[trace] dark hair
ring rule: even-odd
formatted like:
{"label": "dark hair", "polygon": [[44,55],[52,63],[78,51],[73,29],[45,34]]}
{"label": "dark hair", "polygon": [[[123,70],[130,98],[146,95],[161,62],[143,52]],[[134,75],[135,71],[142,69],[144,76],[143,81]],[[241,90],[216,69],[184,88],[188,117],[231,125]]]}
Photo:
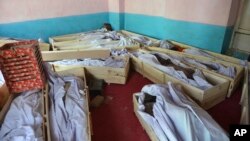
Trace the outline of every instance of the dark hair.
{"label": "dark hair", "polygon": [[109,23],[104,23],[103,25],[104,26],[102,27],[107,29],[107,31],[112,31],[113,30],[111,24]]}

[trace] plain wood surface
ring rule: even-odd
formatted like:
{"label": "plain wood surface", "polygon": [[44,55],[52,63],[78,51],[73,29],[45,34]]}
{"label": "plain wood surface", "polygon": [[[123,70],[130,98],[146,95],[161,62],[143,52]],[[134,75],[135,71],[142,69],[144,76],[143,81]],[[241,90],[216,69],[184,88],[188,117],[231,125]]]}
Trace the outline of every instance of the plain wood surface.
{"label": "plain wood surface", "polygon": [[242,106],[242,110],[240,122],[242,124],[248,124],[250,123],[249,118],[250,113],[249,108],[249,103],[250,105],[249,100],[250,102],[249,97],[250,99],[249,94],[249,72],[250,68],[249,67],[245,67],[244,79],[244,83],[243,84],[241,98],[240,103]]}
{"label": "plain wood surface", "polygon": [[8,99],[9,95],[10,95],[7,87],[5,83],[1,86],[0,87],[0,112],[1,110],[1,109],[5,104]]}
{"label": "plain wood surface", "polygon": [[73,59],[90,58],[106,58],[110,56],[110,51],[106,49],[101,49],[97,50],[91,50],[77,51],[73,50],[67,51],[42,51],[42,57],[44,61],[53,61],[67,59]]}
{"label": "plain wood surface", "polygon": [[137,117],[143,128],[146,132],[151,140],[152,141],[159,141],[159,140],[153,129],[148,125],[140,115],[138,112],[138,102],[136,96],[137,93],[135,93],[134,95],[133,93],[133,98],[134,112]]}

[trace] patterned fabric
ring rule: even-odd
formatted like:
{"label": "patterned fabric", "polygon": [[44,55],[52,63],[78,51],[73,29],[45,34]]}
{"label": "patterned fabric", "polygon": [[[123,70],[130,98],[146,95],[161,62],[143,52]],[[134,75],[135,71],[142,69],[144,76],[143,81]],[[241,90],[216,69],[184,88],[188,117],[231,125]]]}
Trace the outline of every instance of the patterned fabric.
{"label": "patterned fabric", "polygon": [[2,70],[7,85],[11,93],[18,93],[34,89],[39,89],[43,88],[45,79],[43,72],[42,65],[42,60],[40,51],[38,46],[38,42],[33,40],[29,41],[23,41],[15,43],[12,43],[6,44],[0,48],[0,66]]}

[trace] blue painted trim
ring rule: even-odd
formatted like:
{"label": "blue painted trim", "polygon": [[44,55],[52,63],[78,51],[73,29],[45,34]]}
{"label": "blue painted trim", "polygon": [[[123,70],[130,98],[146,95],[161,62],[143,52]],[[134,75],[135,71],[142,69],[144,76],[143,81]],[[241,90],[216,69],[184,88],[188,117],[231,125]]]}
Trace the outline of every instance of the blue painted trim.
{"label": "blue painted trim", "polygon": [[110,22],[115,30],[119,30],[123,29],[131,31],[153,37],[161,39],[166,39],[173,40],[197,47],[205,49],[216,52],[225,52],[229,45],[231,35],[232,27],[205,24],[190,22],[167,19],[162,17],[152,16],[138,14],[122,13],[105,12],[101,13],[89,14],[86,15],[72,16],[56,18],[30,21],[20,22],[5,24],[0,24],[0,36],[19,38],[36,39],[41,38],[46,41],[48,41],[48,38],[52,36],[67,34],[81,32],[92,30],[99,28],[104,24],[102,23]]}
{"label": "blue painted trim", "polygon": [[97,29],[102,27],[103,23],[109,22],[109,15],[108,11],[103,13],[99,13],[83,15],[73,16],[63,17],[48,19],[37,20],[20,22],[4,24],[0,24],[0,36],[18,38],[36,39],[41,38],[46,41],[48,41],[48,38],[52,36],[67,34],[80,32],[92,30]]}
{"label": "blue painted trim", "polygon": [[120,30],[124,29],[125,18],[125,14],[121,13],[114,13],[110,12],[109,15],[109,21],[112,26],[114,30]]}
{"label": "blue painted trim", "polygon": [[[230,27],[221,26],[217,25],[204,24],[192,22],[174,20],[161,17],[144,15],[140,14],[120,13],[114,13],[110,12],[108,17],[119,17],[117,18],[110,19],[110,23],[116,28],[119,22],[115,21],[123,17],[124,25],[123,29],[131,31],[149,36],[161,39],[165,39],[174,40],[180,42],[197,47],[215,52],[222,52],[222,47],[225,49],[227,45],[224,41],[225,36],[226,32]],[[226,36],[229,36],[230,32],[229,34]]]}

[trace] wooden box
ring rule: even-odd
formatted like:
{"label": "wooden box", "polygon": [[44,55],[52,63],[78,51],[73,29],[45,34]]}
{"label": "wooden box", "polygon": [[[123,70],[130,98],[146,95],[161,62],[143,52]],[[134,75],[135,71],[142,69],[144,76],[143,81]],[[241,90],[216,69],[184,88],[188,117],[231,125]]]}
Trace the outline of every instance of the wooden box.
{"label": "wooden box", "polygon": [[[44,141],[51,141],[50,136],[50,132],[48,116],[48,109],[46,109],[45,102],[47,101],[46,97],[48,96],[47,91],[48,93],[48,87],[44,87],[46,88],[42,89],[42,95],[43,95],[41,99],[42,101],[42,106],[43,104],[42,108],[43,122],[41,126],[42,126],[43,138]],[[10,95],[4,106],[0,112],[0,126],[4,121],[4,119],[10,107],[12,102],[18,95],[16,94],[10,94]]]}
{"label": "wooden box", "polygon": [[[83,68],[75,68],[73,69],[69,69],[57,72],[60,76],[76,76],[81,78],[82,80],[83,78],[84,86],[84,92],[85,96],[84,94],[86,100],[86,104],[83,106],[86,106],[88,111],[87,111],[86,115],[87,113],[87,125],[82,125],[87,127],[88,137],[88,141],[91,141],[91,135],[93,135],[92,123],[91,118],[91,114],[89,110],[89,104],[90,100],[89,93],[89,89],[87,85],[87,80],[85,74],[85,69]],[[49,101],[49,97],[47,94],[45,100],[46,100],[45,104],[46,102],[46,108],[48,114],[49,111],[50,104]],[[53,130],[53,127],[50,127],[50,130]]]}
{"label": "wooden box", "polygon": [[[43,120],[42,129],[44,140],[45,141],[51,141],[51,132],[49,131],[53,130],[53,129],[50,124],[49,115],[49,110],[50,102],[48,93],[49,91],[49,87],[47,83],[42,91],[42,101],[43,109],[42,107]],[[89,111],[89,92],[86,80],[84,68],[79,68],[77,69],[70,69],[66,71],[61,71],[57,74],[64,76],[73,75],[79,77],[81,77],[84,81],[84,90],[86,98],[87,101],[85,106],[86,106]],[[10,94],[10,95],[2,110],[0,112],[0,125],[1,125],[5,117],[5,116],[9,109],[12,102],[18,95],[16,95]],[[88,110],[87,114],[88,114],[87,118],[88,124],[83,126],[87,126],[88,133],[89,139],[88,141],[91,141],[92,130],[91,115],[91,114]]]}
{"label": "wooden box", "polygon": [[242,66],[228,62],[220,60],[215,60],[210,58],[198,57],[194,55],[187,54],[183,54],[183,53],[170,50],[156,47],[146,47],[146,48],[148,51],[159,52],[171,55],[174,55],[191,59],[199,61],[199,60],[201,61],[214,62],[223,65],[227,67],[229,67],[231,66],[235,68],[236,72],[235,78],[232,78],[224,75],[212,70],[210,70],[200,67],[194,66],[196,65],[186,64],[192,67],[197,68],[213,75],[215,75],[219,77],[225,78],[225,79],[229,80],[230,84],[227,96],[230,97],[233,92],[237,89],[242,79],[244,74],[244,70],[243,66]]}
{"label": "wooden box", "polygon": [[136,57],[132,55],[132,63],[135,70],[140,73],[147,78],[155,83],[158,83],[165,84],[169,81],[182,85],[184,92],[188,94],[192,99],[205,109],[208,109],[223,101],[226,97],[228,90],[229,85],[229,81],[225,79],[209,73],[203,71],[203,73],[208,81],[215,85],[211,88],[204,90],[202,90],[196,87],[192,86],[165,73],[142,61]]}
{"label": "wooden box", "polygon": [[[88,66],[84,66],[86,73],[87,77],[98,79],[104,79],[105,82],[110,83],[125,84],[127,79],[130,66],[129,65],[129,57],[115,57],[118,59],[123,59],[125,63],[125,67],[123,68],[118,68],[108,67],[102,66],[104,67]],[[106,58],[110,57],[110,51],[101,49],[99,50],[94,50],[74,51],[47,51],[42,52],[42,54],[44,61],[53,61],[67,59],[73,59],[92,58]],[[83,68],[82,66],[78,66],[70,65],[72,66],[66,65],[68,66],[62,65],[54,65],[54,70],[57,72],[70,69],[73,68]]]}
{"label": "wooden box", "polygon": [[[207,53],[212,56],[213,56],[213,57],[209,59],[217,60],[221,60],[232,63],[239,65],[242,64],[242,60],[229,56],[217,53],[202,49],[198,48],[201,50]],[[129,36],[142,36],[147,38],[154,42],[159,41],[159,39],[154,38],[139,34],[131,32],[131,31],[122,30],[122,34],[123,33]],[[199,49],[196,47],[188,45],[175,41],[169,40],[171,43],[185,49],[191,48],[189,49]],[[209,58],[204,56],[203,56],[199,56],[199,58]]]}
{"label": "wooden box", "polygon": [[134,94],[133,95],[133,102],[134,112],[142,126],[144,130],[145,130],[149,137],[151,141],[160,141],[156,134],[155,133],[152,127],[146,123],[139,113],[138,112],[139,105],[138,104],[138,98],[136,96],[137,93],[136,93]]}
{"label": "wooden box", "polygon": [[39,47],[41,51],[49,51],[50,49],[50,44],[41,42],[39,42]]}
{"label": "wooden box", "polygon": [[[207,50],[199,49],[207,53],[212,56],[214,57],[210,58],[216,60],[221,60],[229,62],[235,64],[240,65],[242,64],[242,60],[240,60],[240,59],[225,55],[213,52]],[[179,46],[186,49],[190,48],[191,49],[198,49],[198,48],[188,45],[175,41],[171,41],[172,44]],[[198,56],[202,58],[208,58],[203,56],[202,56]]]}
{"label": "wooden box", "polygon": [[[49,41],[52,46],[52,50],[78,50],[95,49],[99,49],[100,47],[97,48],[97,46],[105,46],[111,45],[118,44],[120,40],[98,39],[98,43],[91,43],[91,41],[90,40],[82,39],[81,38],[89,34],[87,33],[89,32],[82,33],[69,34],[67,35],[57,36],[49,38]],[[135,41],[134,45],[125,46],[121,46],[113,47],[111,48],[139,48],[140,44],[136,42]],[[111,47],[106,47],[107,49]],[[89,33],[91,33],[90,31]],[[94,39],[93,40],[94,42]]]}

